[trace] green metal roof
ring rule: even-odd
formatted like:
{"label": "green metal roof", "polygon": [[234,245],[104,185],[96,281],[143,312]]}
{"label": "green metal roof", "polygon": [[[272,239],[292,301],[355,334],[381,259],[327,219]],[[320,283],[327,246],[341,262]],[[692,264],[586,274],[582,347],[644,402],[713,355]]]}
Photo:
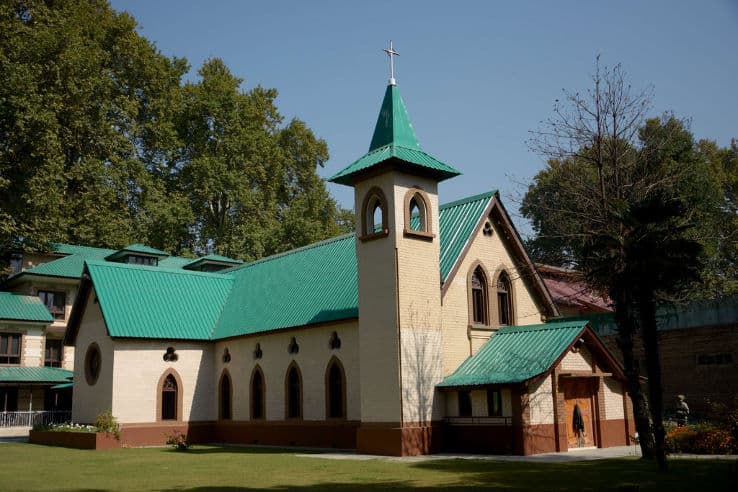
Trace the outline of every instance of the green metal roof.
{"label": "green metal roof", "polygon": [[[103,260],[113,255],[117,255],[121,250],[64,244],[60,243],[52,243],[51,245],[55,253],[68,255],[40,265],[25,271],[11,278],[18,278],[24,275],[32,275],[58,277],[77,279],[82,275],[85,261],[90,260]],[[182,268],[199,260],[199,258],[188,258],[173,256],[159,258],[158,266],[164,268]],[[142,247],[154,251],[160,251],[150,247]],[[232,263],[237,261],[229,259]],[[133,247],[138,245],[130,245]]]}
{"label": "green metal roof", "polygon": [[73,376],[73,371],[50,367],[0,367],[0,382],[5,383],[69,383]]}
{"label": "green metal roof", "polygon": [[170,255],[163,251],[141,244],[134,244],[128,245],[118,250],[106,257],[109,260],[114,260],[128,255],[132,253],[135,254],[140,254],[162,258],[167,257]]}
{"label": "green metal roof", "polygon": [[538,325],[503,327],[486,342],[477,353],[467,359],[450,375],[445,378],[437,387],[455,387],[518,383],[523,382],[547,372],[564,351],[578,338],[587,325],[587,321],[574,321],[570,322],[554,322]]}
{"label": "green metal roof", "polygon": [[470,197],[443,205],[439,207],[440,247],[440,263],[441,277],[444,282],[460,255],[465,245],[472,239],[471,235],[478,221],[482,219],[482,215],[492,199],[497,194],[496,190]]}
{"label": "green metal roof", "polygon": [[190,261],[190,262],[183,266],[183,268],[188,269],[192,269],[196,270],[202,265],[210,263],[212,264],[236,266],[244,263],[242,260],[237,260],[227,257],[215,254],[209,254],[204,256]]}
{"label": "green metal roof", "polygon": [[389,85],[386,90],[370,146],[369,152],[329,179],[329,181],[347,185],[352,185],[356,175],[391,159],[401,160],[401,165],[409,171],[418,171],[429,172],[440,181],[459,175],[461,172],[426,153],[421,149],[398,89],[396,85]]}
{"label": "green metal roof", "polygon": [[54,390],[67,389],[73,388],[73,383],[71,382],[67,383],[64,383],[55,385],[50,387],[50,389]]}
{"label": "green metal roof", "polygon": [[369,150],[370,152],[384,146],[393,144],[413,149],[421,149],[405,107],[404,102],[396,85],[391,84],[387,86],[376,124]]}
{"label": "green metal roof", "polygon": [[90,261],[87,265],[110,336],[121,337],[184,339],[205,340],[209,338],[230,290],[233,280],[230,276],[177,269],[106,262]]}
{"label": "green metal roof", "polygon": [[8,292],[0,292],[0,320],[28,321],[48,323],[53,322],[54,318],[38,297]]}
{"label": "green metal roof", "polygon": [[[216,273],[210,273],[96,261],[87,263],[111,336],[128,337],[197,339],[218,339],[322,322],[354,318],[358,316],[358,286],[355,235],[347,234]],[[444,278],[461,253],[469,236],[493,197],[494,191],[440,206],[440,244]]]}

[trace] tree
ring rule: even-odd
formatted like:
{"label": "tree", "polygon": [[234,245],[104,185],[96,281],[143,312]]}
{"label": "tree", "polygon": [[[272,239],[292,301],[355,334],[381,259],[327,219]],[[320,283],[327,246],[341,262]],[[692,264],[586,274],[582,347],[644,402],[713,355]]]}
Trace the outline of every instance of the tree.
{"label": "tree", "polygon": [[176,104],[181,76],[188,69],[184,60],[163,57],[151,43],[136,32],[136,23],[127,13],[115,13],[105,1],[82,2],[4,1],[0,7],[0,111],[0,250],[5,253],[13,248],[44,249],[50,241],[65,241],[101,246],[121,246],[146,235],[137,227],[137,216],[147,213],[143,195],[147,175],[159,155],[172,146],[174,134],[169,113]]}
{"label": "tree", "polygon": [[[695,221],[700,215],[704,192],[711,189],[707,163],[696,156],[692,139],[683,122],[670,115],[645,121],[651,100],[651,90],[633,93],[620,66],[600,69],[598,56],[592,88],[584,94],[565,92],[564,101],[556,104],[553,117],[532,133],[531,148],[549,157],[548,166],[536,176],[522,203],[521,213],[532,220],[536,237],[533,241],[534,251],[544,252],[558,264],[577,267],[594,289],[608,293],[613,303],[618,331],[618,344],[621,350],[644,458],[656,458],[662,470],[666,467],[662,413],[662,395],[655,312],[658,301],[681,295],[699,273],[702,246],[696,239]],[[643,338],[649,382],[649,401],[647,405],[634,363],[633,344],[638,332]]]}
{"label": "tree", "polygon": [[201,81],[185,85],[183,111],[179,118],[180,139],[184,143],[179,162],[181,188],[189,200],[194,219],[190,230],[191,244],[196,252],[216,251],[226,256],[251,260],[306,244],[334,235],[338,232],[336,204],[326,190],[324,180],[317,175],[316,169],[328,159],[327,143],[317,138],[303,121],[294,119],[284,126],[275,103],[278,91],[260,87],[244,92],[240,88],[243,81],[233,75],[220,59],[210,59],[199,70]]}

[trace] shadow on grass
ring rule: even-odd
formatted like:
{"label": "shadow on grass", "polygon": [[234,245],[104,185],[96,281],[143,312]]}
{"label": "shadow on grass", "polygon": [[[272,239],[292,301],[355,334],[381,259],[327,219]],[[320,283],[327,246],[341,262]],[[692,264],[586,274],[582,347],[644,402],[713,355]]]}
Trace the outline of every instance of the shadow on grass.
{"label": "shadow on grass", "polygon": [[[212,454],[289,454],[293,455],[297,453],[302,454],[320,454],[327,451],[308,448],[304,449],[296,448],[285,448],[262,446],[221,445],[214,444],[212,445],[195,445],[184,451],[171,448],[167,450],[168,452],[179,453],[207,455]],[[344,452],[336,450],[335,452]]]}
{"label": "shadow on grass", "polygon": [[735,466],[732,462],[703,460],[673,460],[669,462],[669,469],[666,473],[659,472],[655,463],[638,459],[610,459],[593,461],[558,463],[502,462],[474,460],[451,460],[419,462],[411,466],[421,469],[446,472],[464,475],[470,484],[485,484],[491,487],[499,487],[511,491],[539,490],[650,491],[689,491],[700,490],[709,491],[738,490],[734,485],[738,485]]}

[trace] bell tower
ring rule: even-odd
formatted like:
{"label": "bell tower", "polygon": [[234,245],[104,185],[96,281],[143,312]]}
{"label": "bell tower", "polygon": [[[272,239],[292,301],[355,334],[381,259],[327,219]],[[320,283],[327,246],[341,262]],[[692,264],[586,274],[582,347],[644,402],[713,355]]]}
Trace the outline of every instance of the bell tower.
{"label": "bell tower", "polygon": [[442,380],[441,351],[441,314],[439,213],[437,188],[440,181],[459,175],[459,171],[424,152],[418,142],[395,80],[393,57],[399,55],[389,44],[391,75],[384,97],[368,153],[332,177],[329,181],[355,187],[356,251],[358,267],[361,426],[357,432],[358,451],[376,454],[405,455],[423,454],[431,451],[438,440],[433,434],[441,414],[435,385]]}

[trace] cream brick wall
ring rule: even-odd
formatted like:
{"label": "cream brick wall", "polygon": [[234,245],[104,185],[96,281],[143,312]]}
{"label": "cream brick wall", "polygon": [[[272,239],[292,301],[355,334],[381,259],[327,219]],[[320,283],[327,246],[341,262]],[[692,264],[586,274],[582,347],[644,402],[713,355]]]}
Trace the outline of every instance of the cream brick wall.
{"label": "cream brick wall", "polygon": [[562,360],[559,367],[564,371],[593,371],[592,356],[590,352],[586,347],[583,347],[577,352],[569,350]]}
{"label": "cream brick wall", "polygon": [[441,345],[440,331],[426,331],[414,329],[402,330],[402,369],[403,401],[403,418],[405,422],[426,422],[442,418],[443,405],[441,393],[435,390],[435,386],[441,379],[441,355],[438,349]]}
{"label": "cream brick wall", "polygon": [[74,370],[75,351],[73,346],[64,346],[63,355],[62,368],[68,370]]}
{"label": "cream brick wall", "polygon": [[[115,340],[114,345],[116,353],[114,369],[113,414],[123,423],[155,422],[157,418],[158,384],[163,374],[169,369],[174,369],[179,375],[181,382],[182,403],[181,416],[183,421],[201,421],[216,420],[217,404],[213,382],[213,344],[209,342],[187,342],[160,340]],[[176,361],[170,362],[162,360],[168,346],[173,347],[178,357]]]}
{"label": "cream brick wall", "polygon": [[607,420],[624,419],[623,392],[623,388],[621,383],[609,377],[604,377],[605,417]]}
{"label": "cream brick wall", "polygon": [[555,422],[554,415],[554,403],[552,391],[552,380],[550,375],[535,382],[529,386],[528,397],[529,416],[531,425],[548,424],[552,424]]}
{"label": "cream brick wall", "polygon": [[22,355],[21,365],[29,367],[34,367],[43,366],[44,344],[45,336],[43,330],[40,328],[26,328],[23,338]]}
{"label": "cream brick wall", "polygon": [[[359,290],[359,346],[360,360],[367,369],[360,372],[360,399],[362,420],[377,422],[398,422],[400,418],[399,353],[395,247],[393,236],[365,242],[357,239],[356,244]],[[389,231],[394,231],[397,227],[395,217],[391,212],[395,205],[391,175],[386,174],[355,185],[355,208],[357,215],[357,235],[361,235],[363,202],[366,194],[375,185],[382,189],[387,201],[387,219]]]}
{"label": "cream brick wall", "polygon": [[512,255],[501,239],[501,229],[491,221],[495,230],[492,236],[485,236],[481,230],[471,239],[471,245],[467,254],[462,260],[456,274],[448,279],[449,284],[443,298],[443,374],[447,375],[453,372],[461,362],[477,351],[494,331],[473,330],[471,344],[468,336],[469,316],[469,305],[467,287],[467,279],[473,265],[479,260],[486,272],[490,299],[490,321],[493,327],[497,324],[496,282],[499,272],[503,269],[508,273],[512,286],[514,321],[516,325],[524,325],[541,323],[541,311],[520,275]]}
{"label": "cream brick wall", "polygon": [[[359,283],[359,342],[360,360],[369,370],[361,370],[361,415],[364,422],[417,422],[440,418],[443,412],[442,396],[435,391],[435,386],[442,378],[440,361],[441,343],[441,320],[439,268],[438,207],[437,185],[434,181],[397,172],[391,172],[366,180],[355,187],[355,206],[358,213],[357,227],[361,228],[363,202],[371,187],[378,186],[387,198],[387,222],[389,236],[371,241],[357,241],[357,252]],[[430,201],[427,205],[431,232],[436,236],[431,240],[404,236],[404,199],[410,188],[419,188],[426,192]]]}
{"label": "cream brick wall", "polygon": [[[106,411],[113,410],[113,370],[114,358],[113,341],[107,334],[107,329],[98,305],[95,301],[96,295],[93,289],[90,293],[81,322],[75,345],[74,383],[72,417],[75,422],[86,423],[93,423],[99,413]],[[98,344],[101,354],[101,365],[99,377],[95,385],[89,386],[86,380],[84,370],[84,361],[88,348],[93,342]]]}
{"label": "cream brick wall", "polygon": [[[324,420],[326,416],[326,400],[325,375],[329,363],[335,356],[343,366],[346,382],[346,407],[348,420],[359,420],[361,416],[359,386],[360,377],[359,370],[358,323],[354,321],[336,324],[221,341],[216,343],[214,352],[213,395],[217,411],[218,386],[223,369],[227,368],[231,377],[233,389],[232,402],[234,420],[250,420],[250,384],[252,372],[258,364],[264,376],[266,416],[267,420],[285,420],[286,408],[285,382],[287,370],[293,360],[297,363],[302,377],[303,399],[303,420]],[[332,350],[328,344],[334,330],[341,340],[341,348]],[[290,354],[287,349],[293,336],[300,348],[298,354]],[[260,344],[263,355],[261,359],[253,358],[256,343]],[[229,350],[232,360],[228,363],[222,362],[225,347]]]}
{"label": "cream brick wall", "polygon": [[0,322],[0,332],[5,333],[16,333],[21,334],[20,361],[20,366],[35,367],[43,365],[43,354],[44,326],[40,324],[21,322],[11,323],[13,322]]}

